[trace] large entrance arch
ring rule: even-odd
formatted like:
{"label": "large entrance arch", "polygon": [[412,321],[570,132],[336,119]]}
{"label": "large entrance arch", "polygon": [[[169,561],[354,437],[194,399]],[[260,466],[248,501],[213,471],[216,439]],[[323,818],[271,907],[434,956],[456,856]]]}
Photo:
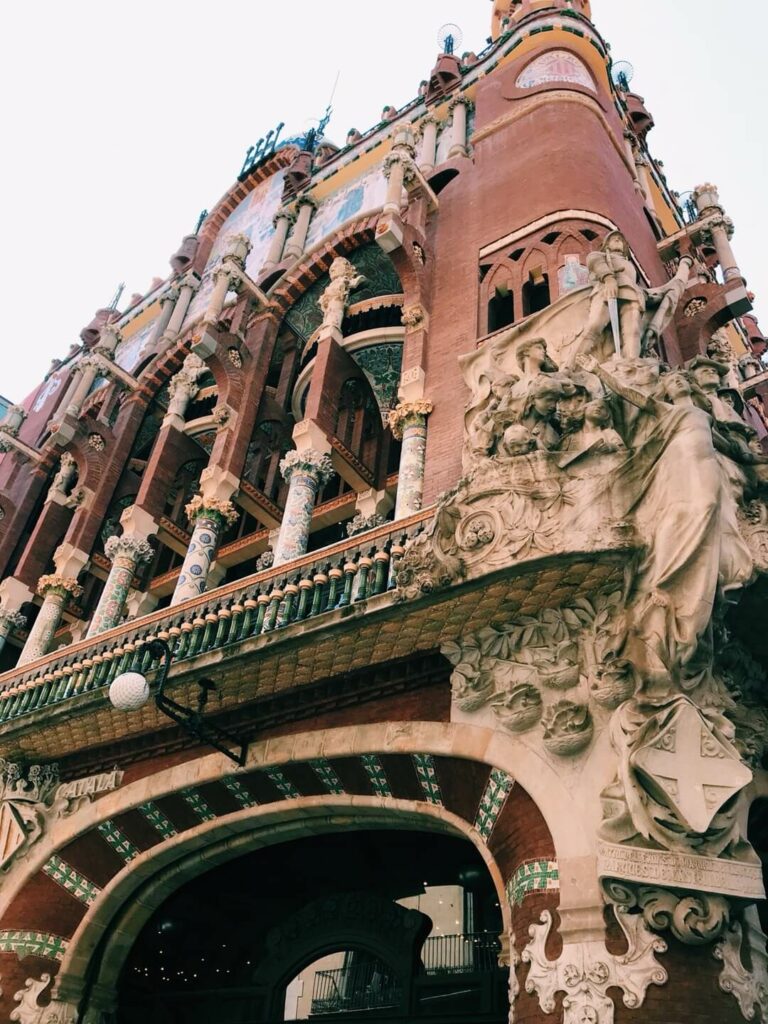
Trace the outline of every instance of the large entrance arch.
{"label": "large entrance arch", "polygon": [[[24,1017],[25,1024],[42,1024],[42,1006],[48,1002],[81,1010],[80,1024],[113,1020],[114,991],[127,957],[146,922],[174,891],[216,865],[233,861],[255,849],[318,834],[369,829],[411,829],[465,838],[477,851],[493,884],[502,915],[500,959],[509,964],[509,937],[514,930],[520,946],[542,909],[556,909],[560,897],[555,848],[545,817],[509,768],[546,796],[546,819],[554,821],[567,800],[518,750],[494,755],[506,768],[479,759],[490,740],[481,729],[432,723],[392,723],[382,726],[321,731],[254,744],[246,767],[233,775],[221,757],[209,756],[144,777],[60,822],[7,877],[0,909],[0,971],[3,977],[3,1009],[10,1015],[21,998],[35,1009]],[[578,822],[570,827],[571,850],[578,850]]]}
{"label": "large entrance arch", "polygon": [[[412,827],[401,829],[394,814],[390,829],[336,826],[331,831],[257,849],[186,883],[161,904],[144,925],[124,963],[117,984],[117,1024],[159,1024],[171,1018],[189,1024],[239,1024],[246,1020],[261,1024],[341,1013],[345,1021],[367,1020],[375,1009],[393,1020],[433,1019],[436,1011],[457,1021],[505,1022],[508,1016],[506,971],[498,965],[501,912],[495,888],[482,857],[466,838]],[[324,970],[305,972],[304,968],[319,961]]]}

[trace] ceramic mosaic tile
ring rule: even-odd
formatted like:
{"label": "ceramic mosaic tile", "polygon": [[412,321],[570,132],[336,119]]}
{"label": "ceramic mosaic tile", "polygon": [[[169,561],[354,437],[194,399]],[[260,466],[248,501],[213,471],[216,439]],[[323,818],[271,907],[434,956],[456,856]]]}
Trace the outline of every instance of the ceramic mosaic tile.
{"label": "ceramic mosaic tile", "polygon": [[44,864],[42,869],[44,873],[78,900],[88,906],[94,901],[101,891],[99,887],[77,871],[58,856],[54,855]]}
{"label": "ceramic mosaic tile", "polygon": [[301,795],[297,788],[287,779],[283,772],[276,768],[273,768],[266,771],[267,776],[277,788],[285,799],[295,799],[300,797]]}
{"label": "ceramic mosaic tile", "polygon": [[246,808],[258,805],[258,801],[254,797],[239,780],[233,777],[228,777],[222,780],[223,785],[237,801],[241,807]]}
{"label": "ceramic mosaic tile", "polygon": [[107,842],[121,858],[126,864],[139,855],[140,851],[117,827],[110,819],[101,823],[97,826],[98,831]]}
{"label": "ceramic mosaic tile", "polygon": [[309,762],[310,766],[316,774],[328,792],[333,795],[339,795],[344,794],[345,790],[339,776],[327,760],[323,759],[314,759]]}
{"label": "ceramic mosaic tile", "polygon": [[376,795],[379,796],[392,796],[391,789],[382,764],[378,755],[374,754],[366,754],[361,756],[361,761],[365,770],[368,775]]}
{"label": "ceramic mosaic tile", "polygon": [[176,835],[177,831],[165,814],[156,804],[150,801],[139,806],[137,809],[160,834],[164,839],[168,839]]}
{"label": "ceramic mosaic tile", "polygon": [[476,815],[475,827],[484,840],[488,839],[494,827],[508,795],[514,783],[513,779],[500,769],[494,768],[491,772]]}
{"label": "ceramic mosaic tile", "polygon": [[429,804],[442,805],[443,801],[433,756],[429,754],[413,754],[412,759],[425,799]]}
{"label": "ceramic mosaic tile", "polygon": [[211,809],[199,792],[192,788],[181,790],[181,795],[187,804],[200,819],[202,821],[209,821],[214,819],[218,816]]}
{"label": "ceramic mosaic tile", "polygon": [[510,905],[519,905],[527,895],[537,892],[559,890],[559,875],[557,861],[553,860],[531,860],[520,865],[507,885],[507,892]]}
{"label": "ceramic mosaic tile", "polygon": [[36,956],[51,960],[61,961],[68,946],[68,940],[56,935],[27,931],[12,930],[0,931],[0,952],[16,953],[20,961],[28,956]]}

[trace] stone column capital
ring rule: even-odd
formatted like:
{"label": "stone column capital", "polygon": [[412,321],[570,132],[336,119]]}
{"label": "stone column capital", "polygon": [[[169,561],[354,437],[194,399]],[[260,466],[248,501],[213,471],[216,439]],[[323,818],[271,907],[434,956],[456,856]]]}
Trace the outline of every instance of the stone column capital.
{"label": "stone column capital", "polygon": [[428,112],[418,121],[417,131],[421,134],[426,126],[430,124],[438,126],[442,123],[442,120],[437,117],[433,112]]}
{"label": "stone column capital", "polygon": [[319,204],[318,200],[308,193],[305,193],[298,196],[295,201],[295,208],[297,215],[302,207],[308,207],[314,210],[318,208]]}
{"label": "stone column capital", "polygon": [[415,163],[412,153],[408,152],[402,148],[390,152],[383,160],[382,167],[385,178],[389,179],[392,173],[394,167],[402,167],[403,179],[406,183],[413,178],[415,171]]}
{"label": "stone column capital", "polygon": [[79,598],[83,592],[83,588],[79,585],[74,577],[63,576],[55,573],[41,576],[38,581],[37,588],[37,593],[45,599],[50,593],[65,598],[66,600]]}
{"label": "stone column capital", "polygon": [[19,611],[10,611],[0,608],[0,635],[6,635],[15,629],[20,629],[25,627],[27,623],[27,617]]}
{"label": "stone column capital", "polygon": [[197,290],[201,282],[197,275],[192,271],[187,271],[178,283],[178,288],[188,288],[193,292]]}
{"label": "stone column capital", "polygon": [[297,472],[309,475],[318,483],[325,484],[334,472],[330,456],[315,449],[310,448],[302,451],[290,450],[280,462],[280,469],[285,481],[290,482],[292,475]]}
{"label": "stone column capital", "polygon": [[433,402],[422,399],[411,402],[401,403],[389,412],[388,419],[389,425],[396,439],[401,440],[405,429],[410,425],[423,426],[427,417],[433,410]]}
{"label": "stone column capital", "polygon": [[113,563],[118,557],[123,556],[130,559],[137,564],[150,560],[154,552],[148,541],[139,537],[127,535],[109,537],[104,547],[105,554]]}
{"label": "stone column capital", "polygon": [[451,113],[459,106],[465,106],[467,113],[471,112],[474,108],[474,103],[467,95],[460,95],[451,100],[448,108]]}
{"label": "stone column capital", "polygon": [[279,221],[284,220],[290,225],[294,223],[296,218],[294,213],[289,209],[284,207],[277,211],[273,218],[272,225],[273,223],[273,228],[277,229]]}
{"label": "stone column capital", "polygon": [[239,266],[244,267],[245,262],[252,248],[252,246],[249,236],[243,233],[232,233],[225,239],[224,250],[221,258],[225,260],[229,259],[235,261]]}
{"label": "stone column capital", "polygon": [[406,330],[414,330],[424,325],[426,314],[422,304],[417,303],[402,307],[401,318],[401,322],[406,328]]}
{"label": "stone column capital", "polygon": [[239,512],[232,502],[198,494],[186,505],[185,510],[188,519],[193,523],[202,518],[208,518],[214,520],[220,527],[224,525],[230,526],[236,522],[239,516]]}

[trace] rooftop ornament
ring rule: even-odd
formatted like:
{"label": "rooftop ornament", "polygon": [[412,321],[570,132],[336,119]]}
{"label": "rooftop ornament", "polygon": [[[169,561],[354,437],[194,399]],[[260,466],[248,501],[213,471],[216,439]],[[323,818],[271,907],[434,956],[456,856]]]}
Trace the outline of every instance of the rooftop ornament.
{"label": "rooftop ornament", "polygon": [[456,24],[448,23],[441,27],[438,34],[438,42],[444,54],[453,55],[457,49],[461,46],[463,39],[463,34],[461,29]]}
{"label": "rooftop ornament", "polygon": [[243,181],[254,169],[260,163],[275,152],[280,134],[284,126],[284,122],[280,122],[276,128],[271,130],[254,145],[248,148],[244,162],[238,177],[238,181]]}
{"label": "rooftop ornament", "polygon": [[[164,640],[154,639],[147,648],[153,659],[162,658],[154,701],[158,709],[201,743],[214,748],[241,767],[245,765],[248,744],[203,718],[210,692],[217,687],[211,680],[203,678],[197,681],[199,692],[196,709],[189,708],[166,695],[165,688],[173,654],[168,644]],[[115,709],[122,711],[135,711],[145,706],[150,697],[150,687],[147,679],[141,672],[130,671],[119,674],[109,687],[109,699]],[[232,746],[238,747],[240,752],[236,754],[231,751]]]}

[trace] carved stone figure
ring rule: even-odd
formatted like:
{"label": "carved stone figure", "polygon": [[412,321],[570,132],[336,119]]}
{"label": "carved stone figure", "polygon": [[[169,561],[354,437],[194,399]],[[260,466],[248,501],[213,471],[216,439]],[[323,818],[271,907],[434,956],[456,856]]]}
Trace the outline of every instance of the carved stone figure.
{"label": "carved stone figure", "polygon": [[183,417],[189,404],[195,397],[199,389],[198,381],[205,371],[206,366],[203,360],[194,353],[189,353],[185,358],[181,369],[171,380],[169,386],[169,396],[168,415]]}
{"label": "carved stone figure", "polygon": [[581,345],[584,352],[600,351],[604,333],[608,327],[612,330],[615,354],[635,359],[641,355],[642,319],[646,304],[645,295],[638,281],[637,271],[630,257],[629,247],[623,235],[617,231],[612,231],[605,238],[600,250],[589,254],[587,261],[592,292],[589,317],[583,332]]}
{"label": "carved stone figure", "polygon": [[683,372],[666,374],[653,396],[625,384],[593,359],[586,359],[585,368],[595,373],[614,394],[635,406],[645,415],[635,425],[635,445],[642,449],[627,463],[626,478],[633,495],[633,513],[640,534],[646,542],[647,552],[637,576],[634,609],[634,629],[637,640],[632,654],[641,666],[647,683],[669,688],[671,674],[680,676],[693,661],[709,624],[718,591],[724,593],[749,583],[753,569],[751,556],[741,537],[721,527],[735,512],[733,497],[726,492],[712,437],[712,417],[693,403],[691,383]]}
{"label": "carved stone figure", "polygon": [[531,384],[520,418],[520,424],[527,429],[537,448],[544,450],[552,450],[558,446],[561,437],[554,426],[555,413],[562,393],[562,386],[558,381],[541,376]]}
{"label": "carved stone figure", "polygon": [[74,457],[68,452],[63,452],[60,458],[60,467],[53,479],[49,491],[49,496],[56,494],[64,496],[68,496],[72,485],[77,475],[77,466]]}
{"label": "carved stone figure", "polygon": [[354,266],[345,257],[337,257],[332,263],[329,271],[330,283],[321,295],[319,302],[323,315],[323,326],[340,330],[351,293],[365,282],[364,276],[358,275]]}
{"label": "carved stone figure", "polygon": [[609,354],[603,347],[605,332],[610,330],[614,354],[629,358],[638,358],[646,351],[654,351],[659,338],[672,319],[688,282],[693,261],[689,256],[682,257],[676,273],[670,281],[658,288],[646,289],[640,284],[627,242],[621,232],[611,231],[605,238],[600,250],[589,255],[587,261],[592,289],[589,316],[581,338],[581,352]]}

